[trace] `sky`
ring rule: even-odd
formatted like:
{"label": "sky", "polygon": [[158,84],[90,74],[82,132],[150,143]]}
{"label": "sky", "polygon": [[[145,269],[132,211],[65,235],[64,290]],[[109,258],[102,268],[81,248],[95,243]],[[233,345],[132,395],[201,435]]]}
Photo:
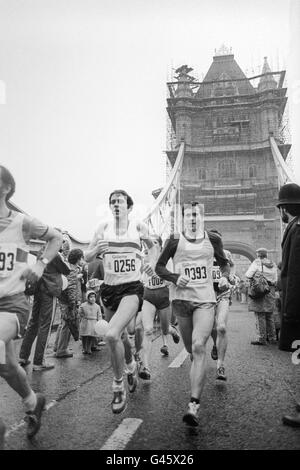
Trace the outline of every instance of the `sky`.
{"label": "sky", "polygon": [[153,198],[150,192],[166,184],[166,83],[179,65],[187,64],[193,68],[193,76],[201,80],[210,66],[214,53],[223,43],[231,48],[239,65],[248,76],[261,70],[265,55],[273,70],[287,68],[289,109],[293,117],[291,123],[295,174],[300,175],[299,157],[300,145],[298,133],[300,99],[299,42],[296,33],[300,17],[299,0],[292,0],[293,11],[286,0],[209,0],[0,0],[0,162],[11,170],[18,186],[13,201],[26,212],[51,225],[63,228],[82,241],[91,239],[112,190],[118,188],[126,189],[131,195],[138,209],[151,206]]}

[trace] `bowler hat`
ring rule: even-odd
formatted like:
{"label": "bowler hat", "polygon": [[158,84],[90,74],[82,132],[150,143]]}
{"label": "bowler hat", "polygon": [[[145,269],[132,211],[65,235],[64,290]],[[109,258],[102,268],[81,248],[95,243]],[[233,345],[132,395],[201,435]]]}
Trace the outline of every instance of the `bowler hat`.
{"label": "bowler hat", "polygon": [[300,206],[300,186],[295,183],[287,183],[280,188],[278,196],[279,202],[278,200],[277,207],[279,207],[282,205],[289,204],[299,204]]}

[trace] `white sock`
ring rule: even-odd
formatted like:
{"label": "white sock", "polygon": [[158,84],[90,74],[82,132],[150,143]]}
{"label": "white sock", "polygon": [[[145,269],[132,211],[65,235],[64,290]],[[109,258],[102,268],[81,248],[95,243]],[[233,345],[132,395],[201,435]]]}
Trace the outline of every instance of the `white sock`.
{"label": "white sock", "polygon": [[217,368],[222,367],[220,366],[224,366],[224,363],[222,361],[218,359],[217,362]]}
{"label": "white sock", "polygon": [[25,412],[32,411],[34,410],[37,404],[37,398],[35,393],[31,390],[30,394],[25,398],[23,399],[23,403],[25,411]]}
{"label": "white sock", "polygon": [[135,370],[136,364],[135,360],[133,360],[128,364],[126,364],[126,372],[129,373],[133,373]]}

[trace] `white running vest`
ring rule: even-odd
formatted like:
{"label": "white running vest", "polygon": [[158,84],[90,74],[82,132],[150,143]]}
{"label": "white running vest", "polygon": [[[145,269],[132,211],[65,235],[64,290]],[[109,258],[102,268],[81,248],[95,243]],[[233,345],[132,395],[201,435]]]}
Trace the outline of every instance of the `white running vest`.
{"label": "white running vest", "polygon": [[0,297],[10,296],[19,293],[24,292],[25,288],[25,280],[21,280],[20,277],[21,272],[26,268],[29,250],[23,236],[23,226],[24,214],[12,212],[11,216],[11,222],[0,233]]}
{"label": "white running vest", "polygon": [[118,285],[126,283],[140,281],[141,277],[142,251],[140,236],[140,233],[137,229],[137,221],[129,221],[127,232],[124,234],[117,236],[114,229],[114,221],[110,221],[104,229],[103,240],[108,241],[109,247],[108,251],[103,255],[104,275],[104,283],[110,285]]}
{"label": "white running vest", "polygon": [[174,272],[179,274],[188,276],[190,280],[186,288],[178,287],[172,284],[170,291],[171,299],[185,300],[193,302],[198,302],[202,303],[211,302],[216,302],[216,298],[213,286],[213,280],[212,273],[213,269],[214,251],[213,247],[206,232],[204,232],[204,238],[199,242],[189,242],[181,233],[173,261],[174,265]]}

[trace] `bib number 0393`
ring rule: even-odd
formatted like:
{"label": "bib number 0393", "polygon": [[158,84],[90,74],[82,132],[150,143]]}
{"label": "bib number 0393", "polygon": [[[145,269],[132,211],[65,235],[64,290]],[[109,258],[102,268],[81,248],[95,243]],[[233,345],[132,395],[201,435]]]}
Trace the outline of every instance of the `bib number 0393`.
{"label": "bib number 0393", "polygon": [[203,280],[207,279],[207,273],[206,266],[201,266],[203,267],[198,266],[196,267],[185,267],[184,270],[184,274],[189,277],[192,281],[197,280]]}

